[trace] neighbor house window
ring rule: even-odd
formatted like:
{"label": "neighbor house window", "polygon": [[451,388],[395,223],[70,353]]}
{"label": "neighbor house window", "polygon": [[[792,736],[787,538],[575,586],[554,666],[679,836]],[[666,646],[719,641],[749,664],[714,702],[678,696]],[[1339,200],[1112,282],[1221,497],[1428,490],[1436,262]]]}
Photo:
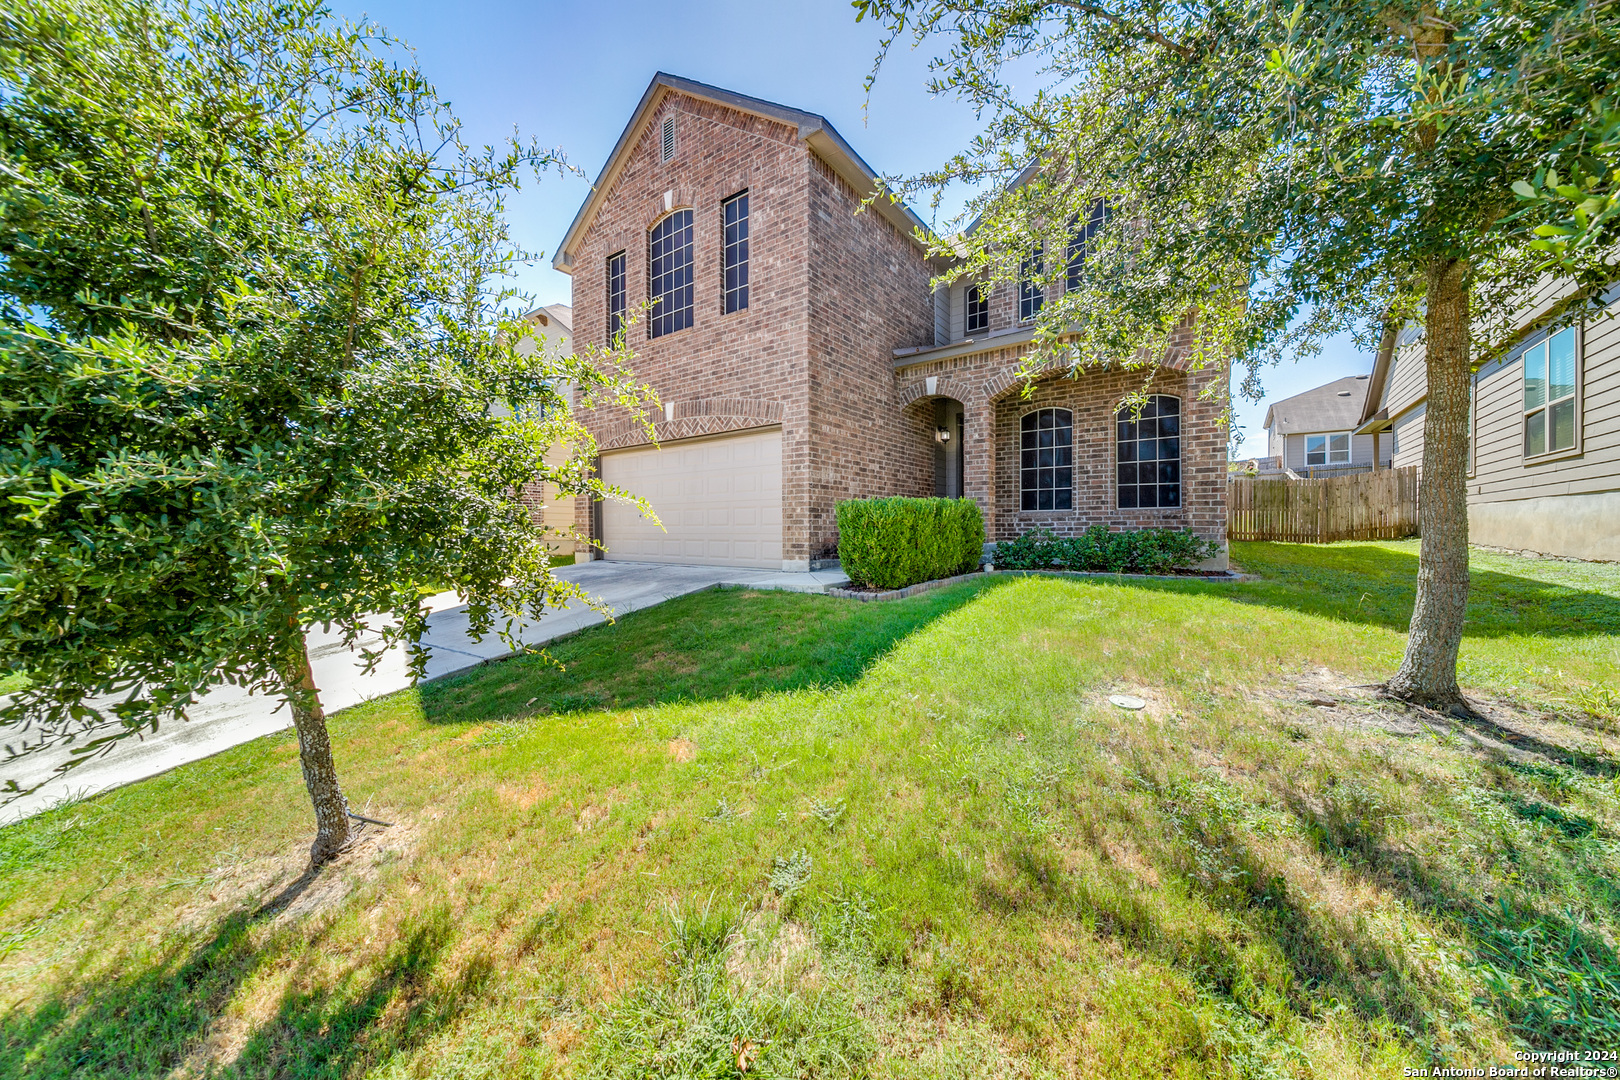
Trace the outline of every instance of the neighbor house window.
{"label": "neighbor house window", "polygon": [[1177,507],[1181,505],[1180,476],[1180,400],[1171,396],[1155,395],[1147,399],[1138,415],[1128,406],[1117,413],[1118,502],[1119,508],[1158,507]]}
{"label": "neighbor house window", "polygon": [[990,324],[989,290],[987,286],[980,284],[974,284],[967,289],[965,295],[965,333],[970,334],[987,331]]}
{"label": "neighbor house window", "polygon": [[627,298],[626,269],[626,253],[622,251],[608,257],[607,261],[606,280],[607,304],[607,332],[610,340],[616,337],[623,329],[625,322]]}
{"label": "neighbor house window", "polygon": [[1316,466],[1349,464],[1351,460],[1351,437],[1349,433],[1338,433],[1306,436],[1306,466]]}
{"label": "neighbor house window", "polygon": [[1026,510],[1072,510],[1073,471],[1072,467],[1073,437],[1072,412],[1066,409],[1050,408],[1026,414],[1021,420],[1021,509]]}
{"label": "neighbor house window", "polygon": [[1083,223],[1077,217],[1071,221],[1070,236],[1067,251],[1068,258],[1066,280],[1066,289],[1072,291],[1079,288],[1082,265],[1095,244],[1095,239],[1107,220],[1107,204],[1100,199],[1093,204]]}
{"label": "neighbor house window", "polygon": [[1576,330],[1571,326],[1530,347],[1523,355],[1524,457],[1528,458],[1574,448],[1577,437],[1576,397],[1578,372]]}
{"label": "neighbor house window", "polygon": [[1019,320],[1024,321],[1033,319],[1041,310],[1044,300],[1044,294],[1038,280],[1043,272],[1043,248],[1038,247],[1021,261],[1019,288]]}
{"label": "neighbor house window", "polygon": [[672,213],[657,223],[650,232],[649,249],[649,294],[654,304],[649,328],[651,337],[656,338],[693,325],[693,212],[687,209]]}
{"label": "neighbor house window", "polygon": [[727,314],[746,309],[749,302],[749,197],[746,191],[724,201],[722,205],[723,231],[723,311]]}

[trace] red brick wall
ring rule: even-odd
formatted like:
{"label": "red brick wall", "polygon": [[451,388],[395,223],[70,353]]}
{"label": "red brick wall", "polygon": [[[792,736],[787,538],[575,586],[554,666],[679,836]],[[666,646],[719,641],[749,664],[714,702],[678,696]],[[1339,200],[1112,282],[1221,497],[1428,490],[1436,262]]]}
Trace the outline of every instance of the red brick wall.
{"label": "red brick wall", "polygon": [[892,350],[933,342],[934,311],[930,269],[918,246],[875,211],[856,213],[861,198],[818,159],[813,159],[810,194],[810,345],[811,419],[809,455],[794,460],[794,467],[806,469],[805,486],[784,489],[803,494],[803,501],[784,507],[790,521],[800,513],[814,553],[829,549],[836,543],[835,504],[844,499],[886,495],[932,496],[934,490],[933,419],[932,408],[903,409],[894,377]]}
{"label": "red brick wall", "polygon": [[[1116,490],[1116,450],[1114,413],[1123,397],[1143,388],[1148,371],[1115,370],[1087,373],[1076,379],[1057,377],[1041,381],[1027,400],[1016,390],[996,403],[996,526],[993,540],[1009,540],[1030,529],[1045,528],[1059,535],[1074,535],[1097,523],[1120,529],[1157,528],[1189,528],[1207,540],[1225,540],[1227,478],[1225,429],[1218,422],[1225,405],[1224,394],[1205,401],[1198,392],[1222,376],[1212,371],[1189,374],[1169,369],[1157,369],[1146,392],[1178,396],[1182,407],[1181,463],[1182,505],[1176,508],[1118,509]],[[1074,413],[1074,494],[1072,511],[1021,511],[1019,440],[1021,419],[1027,412],[1046,407],[1064,407]]]}
{"label": "red brick wall", "polygon": [[[615,251],[626,251],[628,303],[633,307],[647,298],[648,230],[664,213],[664,192],[673,192],[673,207],[694,210],[694,321],[691,327],[651,340],[643,322],[631,330],[635,375],[684,413],[693,401],[733,397],[777,404],[784,430],[784,453],[806,443],[809,392],[806,356],[809,248],[807,230],[810,155],[792,127],[673,93],[662,102],[581,239],[573,267],[574,342],[604,344],[606,333],[606,260]],[[722,200],[746,188],[750,194],[750,303],[742,312],[722,314]],[[660,135],[664,116],[676,117],[676,154],[668,164],[661,160]],[[622,426],[624,413],[602,409],[602,415],[583,417],[597,436]],[[588,509],[582,501],[576,512],[579,528],[589,530]],[[734,427],[754,424],[740,416]],[[791,532],[784,543],[795,548]]]}

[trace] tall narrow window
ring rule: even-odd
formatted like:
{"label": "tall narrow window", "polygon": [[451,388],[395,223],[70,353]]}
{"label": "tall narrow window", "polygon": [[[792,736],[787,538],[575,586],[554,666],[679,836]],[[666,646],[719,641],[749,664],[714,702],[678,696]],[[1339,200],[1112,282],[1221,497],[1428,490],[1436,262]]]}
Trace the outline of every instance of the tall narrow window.
{"label": "tall narrow window", "polygon": [[1072,510],[1073,471],[1072,467],[1073,437],[1072,415],[1071,410],[1052,408],[1039,410],[1022,416],[1020,437],[1021,469],[1021,509],[1026,510]]}
{"label": "tall narrow window", "polygon": [[1574,448],[1577,436],[1576,396],[1577,377],[1576,330],[1571,326],[1532,346],[1523,356],[1524,457],[1528,458]]}
{"label": "tall narrow window", "polygon": [[1040,306],[1047,301],[1047,295],[1040,285],[1040,276],[1043,272],[1042,259],[1045,249],[1035,247],[1017,267],[1017,316],[1022,323],[1040,314]]}
{"label": "tall narrow window", "polygon": [[650,336],[656,338],[693,325],[693,213],[689,208],[670,214],[657,223],[649,234],[649,295],[654,304],[649,325]]}
{"label": "tall narrow window", "polygon": [[667,117],[662,121],[661,136],[661,161],[667,163],[675,157],[675,121],[673,117]]}
{"label": "tall narrow window", "polygon": [[1117,432],[1118,507],[1180,507],[1180,400],[1171,396],[1155,395],[1148,398],[1138,416],[1130,407],[1120,409],[1116,415]]}
{"label": "tall narrow window", "polygon": [[965,293],[965,333],[971,334],[988,331],[990,323],[989,289],[986,285],[976,284],[969,287]]}
{"label": "tall narrow window", "polygon": [[1096,239],[1107,219],[1107,204],[1101,199],[1092,204],[1084,222],[1077,217],[1071,221],[1070,236],[1067,249],[1068,258],[1066,280],[1066,289],[1072,291],[1079,288],[1081,272],[1084,262],[1095,245]]}
{"label": "tall narrow window", "polygon": [[728,314],[747,308],[749,303],[749,197],[746,191],[723,201],[722,209],[724,239],[723,246],[723,311]]}
{"label": "tall narrow window", "polygon": [[610,256],[607,261],[606,276],[607,318],[607,332],[611,342],[624,328],[627,300],[626,265],[626,253],[621,251]]}
{"label": "tall narrow window", "polygon": [[1044,304],[1044,292],[1038,281],[1043,272],[1043,248],[1039,246],[1021,261],[1019,289],[1019,317],[1021,321],[1031,320],[1038,314]]}

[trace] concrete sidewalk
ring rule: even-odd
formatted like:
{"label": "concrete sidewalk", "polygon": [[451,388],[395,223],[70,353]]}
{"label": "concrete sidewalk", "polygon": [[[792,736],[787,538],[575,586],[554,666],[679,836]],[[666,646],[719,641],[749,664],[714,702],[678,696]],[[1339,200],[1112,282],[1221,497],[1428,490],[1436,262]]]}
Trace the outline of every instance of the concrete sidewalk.
{"label": "concrete sidewalk", "polygon": [[[190,720],[165,722],[157,733],[119,744],[109,753],[48,782],[38,790],[0,807],[0,823],[16,821],[58,804],[140,780],[291,726],[290,716],[277,700],[228,686],[211,691],[190,712]],[[556,568],[557,577],[575,582],[619,616],[687,594],[723,586],[818,593],[848,580],[838,569],[803,573],[716,567],[594,561]],[[374,671],[362,675],[355,654],[344,647],[339,636],[313,630],[307,635],[312,667],[328,714],[410,686],[403,647],[391,650]],[[475,642],[469,634],[466,608],[455,593],[431,597],[429,624],[422,643],[429,649],[426,679],[440,678],[511,653],[497,634]],[[539,645],[604,621],[603,615],[576,601],[518,629],[523,644]],[[25,789],[45,778],[71,754],[65,746],[0,765],[0,781],[14,779]],[[0,743],[13,740],[0,728]],[[374,646],[378,638],[361,643]]]}

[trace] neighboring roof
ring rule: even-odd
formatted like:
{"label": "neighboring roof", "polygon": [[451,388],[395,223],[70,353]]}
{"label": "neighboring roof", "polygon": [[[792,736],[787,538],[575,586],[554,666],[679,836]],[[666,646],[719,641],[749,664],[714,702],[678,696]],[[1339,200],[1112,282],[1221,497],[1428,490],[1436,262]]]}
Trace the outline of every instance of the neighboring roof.
{"label": "neighboring roof", "polygon": [[565,332],[571,332],[572,310],[570,305],[562,304],[552,304],[535,308],[524,314],[522,318],[529,319],[545,329],[553,321],[559,324]]}
{"label": "neighboring roof", "polygon": [[[841,177],[864,196],[874,190],[879,177],[822,116],[660,72],[654,76],[593,185],[592,192],[581,207],[558,248],[552,264],[561,272],[572,273],[573,249],[593,218],[596,210],[616,177],[625,155],[635,145],[646,122],[666,96],[675,92],[773,120],[796,129],[798,137]],[[873,202],[873,210],[888,220],[921,247],[926,246],[915,239],[914,230],[928,231],[922,220],[903,203],[882,199]]]}
{"label": "neighboring roof", "polygon": [[1369,375],[1342,378],[1278,402],[1268,408],[1263,426],[1281,435],[1351,430],[1358,425],[1369,382]]}

